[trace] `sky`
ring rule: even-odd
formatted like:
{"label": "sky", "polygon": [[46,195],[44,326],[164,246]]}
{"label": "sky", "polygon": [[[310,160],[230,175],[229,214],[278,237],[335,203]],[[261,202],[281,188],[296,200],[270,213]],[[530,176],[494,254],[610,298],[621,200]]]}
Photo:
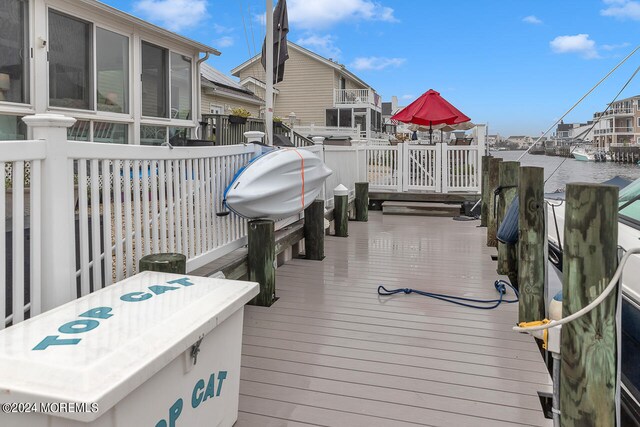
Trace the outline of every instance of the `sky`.
{"label": "sky", "polygon": [[[290,32],[289,40],[343,64],[375,89],[386,102],[397,95],[400,105],[406,105],[431,88],[438,92],[477,123],[488,123],[490,134],[539,136],[546,130],[603,77],[640,44],[640,0],[458,0],[454,2],[441,0],[288,0]],[[264,32],[265,0],[101,0],[110,5],[219,50],[223,55],[209,59],[208,64],[226,73],[260,51]],[[565,118],[565,122],[585,122],[611,102],[640,65],[640,50]],[[640,95],[640,78],[636,77],[616,99]]]}

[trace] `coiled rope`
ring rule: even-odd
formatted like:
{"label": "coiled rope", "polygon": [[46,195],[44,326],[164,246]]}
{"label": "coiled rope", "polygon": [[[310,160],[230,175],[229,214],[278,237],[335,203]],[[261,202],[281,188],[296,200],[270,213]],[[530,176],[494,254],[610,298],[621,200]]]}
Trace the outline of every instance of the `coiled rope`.
{"label": "coiled rope", "polygon": [[[507,281],[501,280],[496,280],[494,286],[499,295],[498,299],[476,299],[435,293],[408,288],[400,288],[392,290],[388,290],[384,286],[380,285],[377,290],[378,294],[382,296],[388,296],[396,294],[403,293],[408,295],[413,293],[466,307],[478,309],[488,310],[497,308],[501,303],[514,303],[518,302],[519,295],[517,289]],[[516,298],[510,300],[504,299],[507,292],[507,286],[513,290]],[[491,305],[477,305],[479,304],[493,304]]]}

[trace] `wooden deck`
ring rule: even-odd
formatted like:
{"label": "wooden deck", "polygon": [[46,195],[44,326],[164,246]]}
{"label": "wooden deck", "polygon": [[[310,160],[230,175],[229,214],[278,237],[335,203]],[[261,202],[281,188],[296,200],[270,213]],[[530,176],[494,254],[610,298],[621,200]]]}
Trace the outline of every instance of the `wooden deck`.
{"label": "wooden deck", "polygon": [[495,310],[476,310],[453,305],[416,295],[378,297],[376,290],[379,283],[391,288],[406,287],[460,295],[490,298],[497,296],[493,284],[498,277],[489,255],[496,250],[485,247],[485,229],[476,228],[480,221],[458,222],[450,218],[386,216],[370,211],[368,223],[349,222],[349,238],[327,237],[323,262],[294,259],[277,270],[277,293],[280,298],[271,308],[247,306],[245,317],[240,396],[240,414],[236,426],[397,426],[420,425],[456,427],[461,426],[549,426],[552,422],[544,418],[536,391],[551,391],[550,379],[536,346],[530,337],[510,331],[517,318],[517,304],[504,305]]}

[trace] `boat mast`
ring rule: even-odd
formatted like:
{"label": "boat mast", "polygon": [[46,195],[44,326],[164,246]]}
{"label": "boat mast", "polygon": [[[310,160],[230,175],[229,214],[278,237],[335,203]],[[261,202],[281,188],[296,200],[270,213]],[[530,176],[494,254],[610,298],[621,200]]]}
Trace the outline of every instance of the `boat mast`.
{"label": "boat mast", "polygon": [[274,59],[273,54],[274,43],[273,38],[273,0],[266,0],[266,38],[265,42],[266,66],[266,78],[265,109],[265,122],[266,144],[270,146],[273,145],[273,94],[274,90],[273,85],[274,70],[273,63]]}

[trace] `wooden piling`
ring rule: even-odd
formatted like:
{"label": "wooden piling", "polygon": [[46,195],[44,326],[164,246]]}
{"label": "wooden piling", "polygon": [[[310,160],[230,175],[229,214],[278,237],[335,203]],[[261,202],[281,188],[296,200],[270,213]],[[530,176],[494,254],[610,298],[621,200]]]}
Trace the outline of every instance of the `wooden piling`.
{"label": "wooden piling", "polygon": [[156,254],[150,254],[141,258],[139,262],[139,272],[148,271],[152,271],[168,273],[182,274],[186,274],[186,256],[178,253],[160,253]]}
{"label": "wooden piling", "polygon": [[355,185],[355,203],[356,221],[368,222],[368,208],[369,198],[368,194],[369,184],[368,182],[356,182]]}
{"label": "wooden piling", "polygon": [[546,262],[544,255],[545,234],[544,169],[539,167],[521,167],[519,171],[519,217],[518,264],[517,273],[520,296],[519,301],[519,322],[526,322],[545,319],[545,311],[544,286]]}
{"label": "wooden piling", "polygon": [[[514,198],[518,196],[519,162],[509,161],[507,162],[502,162],[499,167],[499,186],[501,190],[498,196],[497,216],[496,221],[498,228]],[[511,283],[517,287],[517,248],[515,244],[506,244],[498,241],[498,257],[497,272],[508,276]]]}
{"label": "wooden piling", "polygon": [[334,220],[335,236],[342,237],[348,237],[348,189],[341,185],[334,190]]}
{"label": "wooden piling", "polygon": [[[563,427],[585,426],[612,427],[616,425],[616,409],[615,400],[617,367],[616,316],[617,297],[615,289],[600,305],[585,315],[563,326],[561,337],[561,369],[560,408]],[[566,202],[563,263],[563,317],[569,316],[587,305],[599,295],[609,283],[617,267],[618,205],[618,187],[598,184],[575,183],[566,185]]]}
{"label": "wooden piling", "polygon": [[496,237],[497,227],[497,222],[495,214],[496,210],[494,191],[498,186],[499,174],[499,166],[503,159],[501,158],[492,157],[489,162],[488,186],[489,198],[487,214],[488,214],[487,221],[487,246],[497,247],[497,241]]}
{"label": "wooden piling", "polygon": [[489,187],[489,172],[490,160],[493,156],[482,156],[482,168],[481,189],[482,193],[481,200],[481,209],[480,226],[487,227],[488,223],[488,218],[489,200],[491,192],[492,191]]}
{"label": "wooden piling", "polygon": [[248,223],[248,273],[249,281],[258,282],[260,286],[260,293],[249,303],[253,305],[269,306],[275,302],[275,249],[274,222],[271,220],[253,220]]}
{"label": "wooden piling", "polygon": [[315,200],[304,210],[304,217],[305,256],[307,260],[323,260],[325,256],[324,253],[324,200]]}

